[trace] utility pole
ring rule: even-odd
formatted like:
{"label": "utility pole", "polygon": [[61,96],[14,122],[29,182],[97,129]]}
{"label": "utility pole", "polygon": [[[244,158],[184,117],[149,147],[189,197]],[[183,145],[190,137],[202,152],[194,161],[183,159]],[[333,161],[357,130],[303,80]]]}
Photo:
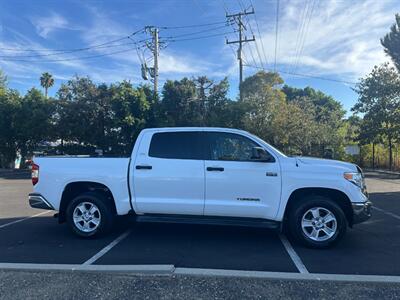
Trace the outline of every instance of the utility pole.
{"label": "utility pole", "polygon": [[158,37],[159,32],[158,28],[154,28],[153,31],[154,50],[153,55],[154,53],[154,94],[157,95],[158,91],[158,65],[159,47],[159,35]]}
{"label": "utility pole", "polygon": [[242,20],[242,16],[251,15],[249,14],[254,14],[254,9],[253,7],[251,11],[249,11],[245,10],[241,12],[234,14],[227,14],[226,12],[226,18],[228,19],[232,19],[236,22],[238,26],[239,36],[239,40],[231,41],[230,42],[227,38],[226,40],[226,44],[233,44],[238,43],[239,45],[237,53],[237,55],[239,62],[239,82],[240,100],[242,100],[242,93],[240,89],[240,85],[242,84],[243,80],[243,63],[242,52],[243,44],[247,42],[251,42],[256,40],[255,39],[254,35],[250,39],[245,36],[243,40],[243,29],[247,30],[246,26],[243,24]]}
{"label": "utility pole", "polygon": [[[154,94],[156,97],[158,90],[158,83],[159,69],[158,65],[159,49],[160,49],[159,44],[159,31],[157,27],[151,26],[145,26],[145,31],[149,33],[152,37],[152,41],[150,42],[146,42],[147,47],[148,47],[153,54],[153,67],[151,68],[147,68],[147,66],[144,66],[145,70],[145,74],[149,71],[150,75],[153,79],[154,89]],[[146,76],[143,76],[144,79],[147,79]]]}

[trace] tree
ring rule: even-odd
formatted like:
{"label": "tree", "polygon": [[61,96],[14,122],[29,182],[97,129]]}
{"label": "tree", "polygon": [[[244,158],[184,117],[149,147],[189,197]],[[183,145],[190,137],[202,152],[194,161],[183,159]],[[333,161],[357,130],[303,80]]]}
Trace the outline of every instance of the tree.
{"label": "tree", "polygon": [[384,36],[381,40],[381,43],[384,48],[385,53],[390,56],[398,71],[400,72],[400,14],[396,14],[395,17],[395,23],[391,26],[390,31],[389,33]]}
{"label": "tree", "polygon": [[14,161],[17,152],[16,127],[18,124],[16,122],[16,118],[18,114],[20,103],[20,97],[19,93],[13,90],[9,90],[5,88],[0,88],[0,167],[9,167],[12,161]]}
{"label": "tree", "polygon": [[54,85],[54,79],[53,79],[51,74],[47,72],[44,72],[40,78],[40,82],[41,86],[45,89],[45,96],[47,99],[48,95],[48,89]]}
{"label": "tree", "polygon": [[4,74],[0,68],[0,91],[5,91],[5,90],[7,86],[7,76],[5,75]]}
{"label": "tree", "polygon": [[218,83],[216,83],[205,76],[201,76],[192,79],[184,78],[179,81],[167,81],[163,88],[160,115],[163,120],[159,125],[178,126],[228,126],[229,120],[228,114],[231,101],[227,98],[227,93],[229,88],[229,84],[226,78]]}
{"label": "tree", "polygon": [[260,71],[255,74],[247,78],[241,83],[240,88],[242,95],[243,99],[245,98],[249,99],[253,96],[258,94],[264,90],[269,90],[273,88],[276,89],[279,85],[283,84],[283,80],[278,73]]}
{"label": "tree", "polygon": [[303,89],[296,88],[285,85],[282,89],[286,96],[286,98],[289,103],[296,102],[304,107],[308,107],[309,114],[313,115],[314,122],[318,124],[313,133],[314,137],[308,154],[323,156],[327,148],[331,147],[336,152],[340,152],[343,147],[344,139],[341,128],[344,125],[343,120],[345,112],[341,104],[330,96],[325,94],[310,87],[307,87]]}
{"label": "tree", "polygon": [[259,136],[274,145],[281,148],[287,148],[288,144],[288,140],[284,129],[284,125],[287,119],[285,95],[278,87],[284,81],[275,73],[261,71],[252,76],[246,78],[241,85],[243,104],[247,105],[244,120],[245,129]]}
{"label": "tree", "polygon": [[[359,96],[356,105],[351,109],[355,112],[365,114],[369,119],[370,124],[374,124],[374,132],[379,133],[387,142],[389,150],[389,168],[392,169],[393,163],[393,145],[399,137],[400,117],[400,77],[398,72],[387,63],[380,66],[375,66],[370,74],[360,80],[355,89]],[[377,131],[376,127],[380,128]]]}
{"label": "tree", "polygon": [[199,110],[199,104],[196,95],[196,85],[193,80],[184,77],[182,80],[178,81],[167,80],[163,86],[161,106],[161,120],[160,125],[165,126],[201,126],[203,118]]}
{"label": "tree", "polygon": [[132,143],[138,134],[140,130],[147,126],[146,121],[150,104],[147,97],[153,98],[153,96],[145,87],[134,88],[131,83],[126,81],[110,85],[103,84],[97,85],[89,78],[76,77],[62,85],[57,94],[58,95],[56,120],[59,136],[62,140],[84,146],[89,152],[95,148],[102,149],[104,153],[117,154],[125,154],[131,150]]}
{"label": "tree", "polygon": [[127,81],[123,81],[123,82],[111,85],[113,120],[111,130],[115,136],[115,141],[116,145],[113,148],[120,149],[119,153],[129,154],[131,152],[133,144],[140,131],[147,126],[154,126],[154,124],[148,124],[149,119],[153,122],[153,112],[150,111],[152,103],[154,104],[154,95],[152,90],[147,86],[142,86],[138,88],[134,88],[131,83]]}
{"label": "tree", "polygon": [[369,113],[366,113],[361,121],[360,120],[359,128],[356,139],[360,142],[361,145],[372,144],[372,155],[371,160],[372,158],[371,164],[372,168],[375,168],[375,148],[376,144],[382,142],[381,135],[381,125],[378,118],[375,118],[373,114]]}
{"label": "tree", "polygon": [[15,118],[15,130],[14,130],[16,139],[17,147],[21,152],[22,157],[25,158],[27,154],[35,150],[40,142],[54,139],[53,138],[52,133],[53,133],[51,120],[54,112],[54,101],[49,99],[45,98],[41,91],[35,88],[31,88],[24,96],[19,98],[19,103],[18,112]]}
{"label": "tree", "polygon": [[229,88],[229,83],[227,78],[225,78],[218,83],[213,83],[209,88],[207,96],[205,99],[206,108],[205,115],[205,126],[228,127],[241,127],[240,122],[244,113],[240,112],[239,106],[237,101],[231,101],[227,96]]}
{"label": "tree", "polygon": [[314,155],[323,156],[330,147],[338,153],[343,153],[343,136],[340,131],[343,121],[344,111],[340,103],[333,98],[311,88],[299,89],[286,86],[281,87],[283,80],[275,73],[259,72],[245,79],[241,86],[243,98],[242,104],[247,104],[245,118],[245,128],[250,131],[260,136],[272,144],[291,154]]}

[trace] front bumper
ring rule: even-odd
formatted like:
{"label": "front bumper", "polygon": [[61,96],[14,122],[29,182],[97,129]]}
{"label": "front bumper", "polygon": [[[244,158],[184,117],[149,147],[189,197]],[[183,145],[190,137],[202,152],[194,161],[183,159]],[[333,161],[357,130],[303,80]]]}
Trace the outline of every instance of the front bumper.
{"label": "front bumper", "polygon": [[352,203],[353,213],[353,224],[357,224],[363,222],[367,220],[371,217],[371,212],[372,202],[368,200],[368,201],[361,203]]}
{"label": "front bumper", "polygon": [[36,193],[30,193],[29,196],[29,202],[30,206],[34,208],[50,210],[54,210],[54,209],[50,203],[40,194]]}

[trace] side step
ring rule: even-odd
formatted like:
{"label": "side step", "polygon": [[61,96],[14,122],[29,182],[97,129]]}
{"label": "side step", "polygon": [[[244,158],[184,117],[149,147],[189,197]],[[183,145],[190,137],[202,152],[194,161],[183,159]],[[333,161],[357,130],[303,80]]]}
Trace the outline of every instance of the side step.
{"label": "side step", "polygon": [[280,229],[281,223],[276,221],[257,218],[224,217],[203,216],[191,215],[174,215],[152,214],[147,214],[143,215],[136,215],[136,222],[167,223],[195,224],[212,225],[233,226],[254,227],[274,229]]}

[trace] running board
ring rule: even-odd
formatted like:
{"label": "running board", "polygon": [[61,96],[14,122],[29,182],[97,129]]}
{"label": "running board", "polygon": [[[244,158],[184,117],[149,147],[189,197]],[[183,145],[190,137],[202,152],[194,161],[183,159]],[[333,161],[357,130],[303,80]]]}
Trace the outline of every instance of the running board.
{"label": "running board", "polygon": [[143,215],[137,215],[135,219],[139,222],[164,223],[170,223],[193,224],[213,225],[232,226],[254,227],[274,229],[280,229],[281,223],[276,221],[258,218],[251,218],[229,217],[198,216],[194,215],[174,215],[152,214],[145,214]]}

